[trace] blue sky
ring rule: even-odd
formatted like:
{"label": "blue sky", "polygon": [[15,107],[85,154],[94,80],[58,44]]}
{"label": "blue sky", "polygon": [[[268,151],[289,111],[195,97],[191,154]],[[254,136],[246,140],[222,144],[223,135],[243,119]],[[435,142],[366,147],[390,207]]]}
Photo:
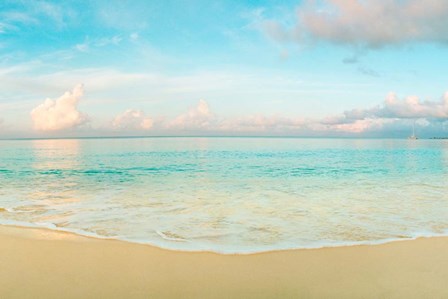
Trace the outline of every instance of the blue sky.
{"label": "blue sky", "polygon": [[333,136],[406,136],[415,121],[420,134],[428,137],[448,135],[448,96],[444,96],[447,87],[448,3],[441,0],[404,0],[253,1],[13,1],[3,0],[0,5],[0,136],[76,136],[109,135],[213,134]]}

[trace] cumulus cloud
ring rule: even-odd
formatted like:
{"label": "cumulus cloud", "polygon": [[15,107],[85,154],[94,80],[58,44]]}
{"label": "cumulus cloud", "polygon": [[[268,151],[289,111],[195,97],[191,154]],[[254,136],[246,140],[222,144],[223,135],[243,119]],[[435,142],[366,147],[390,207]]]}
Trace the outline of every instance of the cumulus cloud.
{"label": "cumulus cloud", "polygon": [[426,127],[438,122],[444,122],[448,121],[448,92],[438,101],[422,101],[418,96],[408,96],[403,99],[399,99],[395,93],[389,93],[386,98],[383,104],[371,108],[363,109],[354,109],[345,111],[342,115],[327,117],[317,122],[315,126],[316,130],[332,130],[358,133],[375,130],[379,130],[387,126],[391,127],[392,124],[398,125],[416,121],[418,125]]}
{"label": "cumulus cloud", "polygon": [[408,96],[403,100],[399,100],[396,94],[392,93],[387,96],[385,103],[384,108],[379,110],[378,115],[385,117],[417,118],[447,119],[448,119],[448,93],[444,94],[440,101],[421,101],[419,97],[415,96]]}
{"label": "cumulus cloud", "polygon": [[[399,97],[394,93],[388,94],[382,104],[368,108],[353,109],[345,111],[338,115],[334,115],[323,118],[313,118],[290,117],[282,115],[250,115],[235,117],[223,117],[215,114],[205,100],[201,100],[194,106],[172,119],[154,118],[150,117],[140,110],[129,109],[118,115],[112,120],[112,129],[129,132],[135,131],[150,130],[159,134],[179,134],[193,132],[200,134],[211,133],[215,134],[284,135],[309,136],[402,136],[409,133],[414,123],[419,129],[419,134],[425,130],[427,136],[445,136],[448,131],[448,92],[438,100],[423,100],[416,96]],[[47,99],[44,103],[35,108],[31,113],[35,129],[49,131],[68,129],[77,127],[87,122],[89,118],[77,110],[77,105],[83,93],[82,86],[76,86],[72,92],[68,92],[56,100]]]}
{"label": "cumulus cloud", "polygon": [[298,14],[297,23],[293,29],[281,28],[269,21],[265,31],[268,35],[277,40],[285,40],[287,35],[289,40],[295,40],[301,42],[306,40],[325,41],[340,44],[352,45],[362,47],[376,48],[388,45],[397,45],[415,42],[428,42],[444,44],[448,42],[448,2],[444,0],[381,0],[305,0],[303,4],[298,7]]}
{"label": "cumulus cloud", "polygon": [[140,110],[129,109],[115,117],[112,123],[113,127],[117,129],[130,130],[148,130],[152,128],[154,122],[152,118],[146,116],[144,112]]}
{"label": "cumulus cloud", "polygon": [[169,128],[186,129],[208,129],[213,125],[215,120],[215,116],[212,112],[208,104],[205,100],[200,100],[196,106],[192,107],[186,112],[178,116],[167,124]]}
{"label": "cumulus cloud", "polygon": [[168,122],[167,129],[180,129],[227,133],[270,134],[293,134],[311,136],[316,135],[323,136],[340,135],[379,134],[380,137],[383,131],[391,135],[404,134],[409,132],[409,128],[415,123],[420,127],[426,127],[433,130],[446,130],[443,124],[448,123],[448,92],[438,101],[423,101],[415,96],[410,96],[400,99],[395,93],[390,93],[386,98],[383,104],[374,107],[348,110],[338,115],[315,119],[296,117],[288,117],[280,115],[253,115],[237,117],[223,118],[218,116],[212,112],[207,102],[201,100],[197,106],[193,107],[173,120]]}
{"label": "cumulus cloud", "polygon": [[345,118],[349,120],[353,120],[369,118],[393,118],[416,119],[420,118],[433,119],[448,120],[448,92],[438,101],[423,101],[417,96],[409,96],[401,100],[395,93],[389,93],[384,101],[383,105],[367,109],[357,109],[346,111],[344,113]]}
{"label": "cumulus cloud", "polygon": [[33,123],[34,129],[42,131],[55,131],[76,128],[88,122],[88,117],[77,109],[78,104],[83,94],[83,85],[78,85],[70,92],[64,93],[60,98],[53,100],[48,98],[43,103],[39,105],[31,111],[31,116]]}

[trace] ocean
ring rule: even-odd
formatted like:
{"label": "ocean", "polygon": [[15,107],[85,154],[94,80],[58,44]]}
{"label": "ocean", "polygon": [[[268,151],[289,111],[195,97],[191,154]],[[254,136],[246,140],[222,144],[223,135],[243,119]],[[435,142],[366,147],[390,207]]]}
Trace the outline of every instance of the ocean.
{"label": "ocean", "polygon": [[349,139],[268,138],[218,137],[166,137],[162,138],[114,138],[26,140],[0,140],[0,224],[42,227],[101,238],[109,238],[148,244],[173,250],[206,251],[234,254],[242,254],[278,250],[371,244],[410,239],[422,236],[448,235],[448,140]]}

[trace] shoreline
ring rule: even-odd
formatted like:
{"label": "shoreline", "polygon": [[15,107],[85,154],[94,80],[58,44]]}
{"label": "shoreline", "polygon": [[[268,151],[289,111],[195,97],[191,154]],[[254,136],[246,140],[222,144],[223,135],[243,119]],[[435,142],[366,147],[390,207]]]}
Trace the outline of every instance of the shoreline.
{"label": "shoreline", "polygon": [[150,241],[140,241],[130,240],[123,238],[109,237],[87,232],[61,228],[56,226],[52,227],[40,226],[39,225],[25,222],[19,222],[17,223],[0,223],[0,227],[9,227],[21,229],[41,230],[65,234],[70,234],[75,236],[88,238],[91,239],[115,241],[138,245],[147,246],[155,248],[174,252],[197,253],[211,253],[221,255],[240,255],[244,256],[258,254],[304,250],[314,250],[323,249],[352,247],[363,246],[375,246],[398,242],[414,241],[420,239],[443,238],[448,238],[448,233],[432,234],[416,234],[416,236],[399,238],[392,238],[370,241],[349,242],[329,245],[325,244],[318,246],[284,248],[253,251],[228,251],[228,252],[209,249],[184,249],[170,248],[166,246],[155,244]]}
{"label": "shoreline", "polygon": [[188,252],[165,250],[151,245],[131,243],[124,241],[81,236],[68,232],[60,232],[49,229],[25,228],[0,225],[0,297],[5,298],[423,298],[448,298],[448,237],[435,237],[373,245],[273,251],[246,255],[226,255],[210,252]]}

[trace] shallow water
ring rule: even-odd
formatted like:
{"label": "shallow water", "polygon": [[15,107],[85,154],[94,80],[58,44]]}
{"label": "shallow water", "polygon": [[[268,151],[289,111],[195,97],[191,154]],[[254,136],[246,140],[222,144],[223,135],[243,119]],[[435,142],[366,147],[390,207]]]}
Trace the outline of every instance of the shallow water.
{"label": "shallow water", "polygon": [[448,141],[440,140],[339,139],[253,138],[135,138],[127,139],[15,140],[0,141],[0,223],[39,226],[101,237],[108,237],[150,244],[166,248],[184,250],[209,250],[226,253],[243,253],[294,248],[307,248],[381,242],[424,236],[448,234]]}

